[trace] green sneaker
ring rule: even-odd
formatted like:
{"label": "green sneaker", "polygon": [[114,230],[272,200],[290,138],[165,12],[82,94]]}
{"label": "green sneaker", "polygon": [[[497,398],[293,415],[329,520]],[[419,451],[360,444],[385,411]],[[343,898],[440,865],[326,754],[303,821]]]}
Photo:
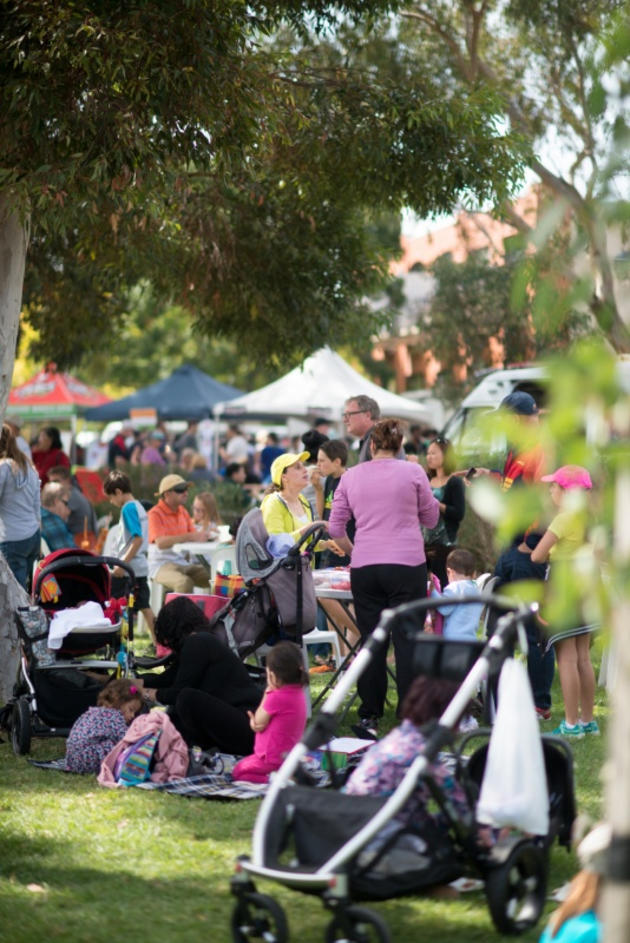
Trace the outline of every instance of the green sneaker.
{"label": "green sneaker", "polygon": [[581,721],[581,727],[584,734],[599,735],[600,733],[600,729],[596,721],[592,720],[592,721],[585,723]]}
{"label": "green sneaker", "polygon": [[582,739],[584,736],[584,728],[579,722],[572,726],[568,724],[563,720],[558,727],[553,730],[553,734],[562,736],[573,739]]}

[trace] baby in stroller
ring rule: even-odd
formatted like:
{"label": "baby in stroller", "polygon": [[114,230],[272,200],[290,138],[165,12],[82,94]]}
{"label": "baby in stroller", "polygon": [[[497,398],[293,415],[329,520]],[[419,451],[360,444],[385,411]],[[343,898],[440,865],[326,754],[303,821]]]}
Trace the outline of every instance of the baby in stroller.
{"label": "baby in stroller", "polygon": [[[422,778],[409,799],[397,814],[364,849],[357,862],[360,868],[368,867],[384,876],[393,871],[418,871],[420,864],[427,874],[427,885],[438,885],[461,874],[449,833],[449,824],[438,807],[434,812],[430,807],[431,795],[426,779]],[[459,688],[456,683],[433,678],[417,677],[405,697],[402,708],[402,723],[370,748],[350,776],[343,790],[346,794],[387,797],[393,794],[416,757],[424,752],[426,744],[427,725],[441,716]],[[452,769],[439,757],[429,765],[428,774],[465,828],[473,828],[474,820],[470,804]],[[492,838],[488,829],[479,829],[478,836],[480,843],[487,844]]]}

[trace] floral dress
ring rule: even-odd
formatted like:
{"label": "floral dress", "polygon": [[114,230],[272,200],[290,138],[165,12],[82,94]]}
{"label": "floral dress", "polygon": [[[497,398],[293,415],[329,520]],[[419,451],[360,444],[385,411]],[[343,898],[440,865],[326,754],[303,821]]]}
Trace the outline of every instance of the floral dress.
{"label": "floral dress", "polygon": [[78,773],[98,773],[103,759],[127,733],[127,725],[122,713],[118,709],[105,707],[90,707],[75,722],[71,729],[66,745],[66,769]]}
{"label": "floral dress", "polygon": [[[353,795],[391,796],[399,785],[411,764],[424,749],[426,741],[422,731],[406,718],[402,723],[369,749],[344,787],[344,792]],[[396,820],[404,825],[412,825],[421,831],[424,823],[441,826],[444,822],[440,815],[431,813],[426,806],[431,797],[425,782],[421,780],[409,799],[396,816]],[[471,810],[463,790],[447,767],[442,762],[434,762],[429,768],[432,779],[453,805],[458,815],[468,822],[471,816]]]}

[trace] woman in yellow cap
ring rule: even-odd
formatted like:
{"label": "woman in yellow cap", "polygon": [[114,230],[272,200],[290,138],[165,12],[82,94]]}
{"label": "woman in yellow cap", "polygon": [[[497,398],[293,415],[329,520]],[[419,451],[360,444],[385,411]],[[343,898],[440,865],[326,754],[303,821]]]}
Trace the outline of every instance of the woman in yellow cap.
{"label": "woman in yellow cap", "polygon": [[[285,453],[275,459],[271,466],[271,483],[261,504],[261,510],[264,524],[270,535],[288,535],[295,544],[305,531],[315,523],[326,523],[314,519],[313,509],[305,496],[301,493],[309,481],[308,471],[304,462],[310,456],[307,451],[300,453]],[[334,552],[341,554],[342,552],[333,541],[319,541],[316,550],[330,549]]]}
{"label": "woman in yellow cap", "polygon": [[294,542],[298,540],[305,530],[313,524],[313,511],[309,502],[301,493],[308,483],[308,471],[304,463],[310,454],[306,451],[299,453],[285,453],[277,457],[271,465],[271,484],[261,504],[261,510],[265,526],[269,534],[290,534]]}

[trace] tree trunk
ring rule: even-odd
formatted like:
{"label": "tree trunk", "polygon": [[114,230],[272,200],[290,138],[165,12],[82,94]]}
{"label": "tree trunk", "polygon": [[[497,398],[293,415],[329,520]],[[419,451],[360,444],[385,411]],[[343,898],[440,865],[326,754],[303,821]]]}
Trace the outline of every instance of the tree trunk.
{"label": "tree trunk", "polygon": [[12,380],[21,307],[26,255],[28,240],[28,221],[20,218],[9,194],[0,192],[0,418],[4,417]]}
{"label": "tree trunk", "polygon": [[14,577],[2,553],[0,553],[0,705],[4,704],[10,698],[16,677],[19,660],[19,647],[14,615],[16,607],[29,605],[30,600],[27,594]]}
{"label": "tree trunk", "polygon": [[[617,662],[614,685],[611,697],[611,716],[608,731],[608,757],[606,781],[606,820],[611,824],[615,839],[630,839],[630,804],[628,800],[628,790],[630,786],[630,752],[627,747],[630,742],[630,647],[628,643],[628,626],[630,622],[630,593],[626,585],[624,596],[615,602],[612,623],[612,646]],[[618,874],[607,879],[604,886],[602,905],[602,916],[605,929],[604,943],[627,943],[630,935],[630,880]],[[617,476],[615,504],[615,563],[621,573],[630,561],[630,532],[627,521],[627,510],[630,505],[630,472],[623,470]],[[627,857],[623,864],[628,867]]]}
{"label": "tree trunk", "polygon": [[630,331],[620,316],[616,300],[612,267],[608,251],[608,241],[605,223],[599,219],[588,219],[586,227],[588,232],[590,257],[594,283],[594,294],[589,305],[600,327],[617,353],[630,353]]}

